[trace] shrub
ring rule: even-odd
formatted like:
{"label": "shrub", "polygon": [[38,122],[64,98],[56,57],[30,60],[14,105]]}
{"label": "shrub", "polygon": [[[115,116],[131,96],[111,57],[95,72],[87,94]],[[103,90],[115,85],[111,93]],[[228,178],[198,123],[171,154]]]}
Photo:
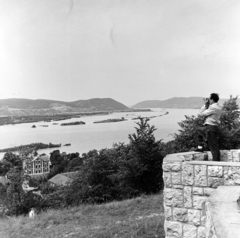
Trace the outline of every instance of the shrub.
{"label": "shrub", "polygon": [[138,118],[141,120],[137,124],[136,133],[129,135],[130,143],[127,145],[121,144],[114,144],[112,149],[103,149],[99,151],[95,150],[83,155],[83,164],[80,168],[77,178],[66,188],[66,203],[70,205],[82,203],[97,203],[128,198],[144,193],[157,193],[162,187],[162,163],[163,157],[161,153],[161,141],[156,141],[153,133],[156,129],[155,127],[148,124],[149,119]]}
{"label": "shrub", "polygon": [[81,167],[77,177],[71,184],[67,189],[66,201],[68,204],[91,203],[96,203],[104,202],[116,199],[118,197],[117,186],[118,181],[112,178],[112,175],[118,172],[119,167],[116,160],[118,159],[115,155],[115,151],[112,149],[103,149],[96,153],[92,154],[85,159],[84,163]]}
{"label": "shrub", "polygon": [[149,119],[139,118],[140,121],[136,123],[138,127],[135,126],[136,132],[129,136],[130,143],[130,147],[132,150],[132,156],[128,163],[128,171],[131,171],[128,177],[131,181],[133,188],[138,190],[141,193],[155,193],[159,191],[162,187],[163,182],[162,179],[162,165],[163,157],[161,149],[161,141],[156,141],[154,134],[156,128],[148,123]]}
{"label": "shrub", "polygon": [[[220,149],[235,149],[240,148],[240,130],[239,113],[240,115],[239,108],[237,102],[237,97],[230,97],[230,99],[223,104],[222,113],[220,120],[220,124],[219,129],[220,127],[219,143]],[[196,128],[203,125],[204,117],[200,115],[196,116],[185,116],[186,119],[179,123],[180,128],[179,133],[174,133],[174,140],[170,142],[166,143],[166,147],[170,150],[170,153],[172,153],[188,151],[197,146],[194,138],[196,134]],[[207,142],[205,139],[204,146],[207,149]]]}

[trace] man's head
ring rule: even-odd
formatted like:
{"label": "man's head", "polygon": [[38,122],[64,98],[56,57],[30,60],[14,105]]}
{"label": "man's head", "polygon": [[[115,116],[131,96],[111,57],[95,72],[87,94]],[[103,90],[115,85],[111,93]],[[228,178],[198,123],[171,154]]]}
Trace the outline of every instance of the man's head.
{"label": "man's head", "polygon": [[210,94],[209,100],[210,98],[210,104],[215,103],[217,103],[219,100],[219,95],[215,93],[211,93],[213,94]]}

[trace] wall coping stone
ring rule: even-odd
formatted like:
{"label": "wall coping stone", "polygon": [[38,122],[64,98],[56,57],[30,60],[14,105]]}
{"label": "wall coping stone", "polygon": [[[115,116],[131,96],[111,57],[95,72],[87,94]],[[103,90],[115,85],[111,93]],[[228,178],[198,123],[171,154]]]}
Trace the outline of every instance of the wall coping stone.
{"label": "wall coping stone", "polygon": [[202,154],[205,152],[196,152],[192,151],[190,152],[183,152],[179,153],[171,154],[166,155],[164,159],[164,162],[181,162],[185,161],[185,160],[184,156],[189,155]]}
{"label": "wall coping stone", "polygon": [[226,166],[233,167],[237,167],[239,166],[240,168],[240,162],[236,162],[232,163],[233,162],[226,162],[210,161],[185,161],[186,164],[199,165],[219,166]]}
{"label": "wall coping stone", "polygon": [[212,194],[209,198],[210,208],[215,229],[217,237],[220,238],[240,238],[240,207],[237,203],[237,199],[239,198],[240,194],[240,186],[219,186]]}

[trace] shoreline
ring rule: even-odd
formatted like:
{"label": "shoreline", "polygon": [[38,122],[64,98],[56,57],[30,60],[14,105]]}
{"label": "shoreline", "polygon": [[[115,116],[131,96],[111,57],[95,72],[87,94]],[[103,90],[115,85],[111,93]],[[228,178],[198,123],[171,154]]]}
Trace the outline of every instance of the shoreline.
{"label": "shoreline", "polygon": [[32,123],[44,121],[45,122],[51,122],[76,118],[77,118],[100,115],[108,115],[113,113],[130,112],[150,112],[153,110],[149,109],[134,109],[130,110],[122,110],[106,111],[88,112],[84,112],[78,113],[80,112],[72,113],[55,114],[51,115],[34,115],[14,116],[0,116],[0,126],[9,125],[21,124],[26,123]]}
{"label": "shoreline", "polygon": [[38,150],[52,148],[60,148],[61,146],[61,144],[55,144],[51,143],[47,144],[39,142],[38,143],[34,143],[23,145],[13,147],[2,149],[0,149],[0,153],[17,152],[21,151],[22,150],[30,150],[30,149],[38,151]]}

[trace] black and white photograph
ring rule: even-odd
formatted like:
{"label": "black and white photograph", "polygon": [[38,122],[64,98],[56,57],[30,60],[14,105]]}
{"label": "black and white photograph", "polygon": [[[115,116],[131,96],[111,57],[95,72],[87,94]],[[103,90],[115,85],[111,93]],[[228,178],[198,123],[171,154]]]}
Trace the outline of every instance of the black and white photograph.
{"label": "black and white photograph", "polygon": [[0,216],[0,238],[240,238],[240,97],[240,1],[234,0],[67,0],[0,0]]}

